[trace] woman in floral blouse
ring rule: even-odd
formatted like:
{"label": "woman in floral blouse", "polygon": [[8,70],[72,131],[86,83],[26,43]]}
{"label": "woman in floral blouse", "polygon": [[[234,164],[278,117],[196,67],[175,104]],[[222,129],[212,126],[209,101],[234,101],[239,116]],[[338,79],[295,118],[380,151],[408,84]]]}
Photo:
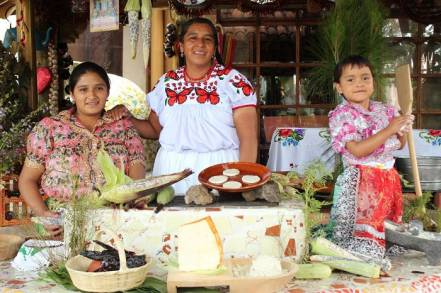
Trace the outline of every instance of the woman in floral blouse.
{"label": "woman in floral blouse", "polygon": [[[75,195],[88,194],[97,186],[104,184],[104,177],[97,164],[96,159],[98,150],[102,147],[108,152],[117,166],[124,169],[127,174],[134,179],[139,179],[145,176],[143,145],[140,138],[129,119],[113,120],[103,111],[109,93],[110,83],[107,74],[103,68],[92,62],[85,62],[75,67],[69,81],[69,90],[75,105],[71,110],[63,111],[53,117],[44,118],[33,130],[28,137],[27,148],[27,156],[19,180],[19,189],[24,199],[35,215],[52,217],[57,215],[48,210],[42,199],[39,187],[48,196],[61,201],[68,201],[74,194],[76,188]],[[61,233],[61,227],[53,226],[45,228],[54,236]]]}

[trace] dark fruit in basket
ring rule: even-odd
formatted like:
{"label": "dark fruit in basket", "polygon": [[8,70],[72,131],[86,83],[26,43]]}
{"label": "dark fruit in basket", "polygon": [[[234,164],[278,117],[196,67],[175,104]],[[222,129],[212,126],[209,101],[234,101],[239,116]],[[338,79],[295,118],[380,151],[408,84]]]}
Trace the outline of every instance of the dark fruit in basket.
{"label": "dark fruit in basket", "polygon": [[[87,272],[97,272],[114,271],[119,270],[120,266],[118,251],[113,247],[96,240],[94,242],[106,249],[102,251],[91,251],[87,250],[82,252],[81,255],[93,260],[89,266]],[[125,250],[126,262],[128,268],[134,268],[142,266],[146,264],[145,255],[135,255],[135,252]]]}

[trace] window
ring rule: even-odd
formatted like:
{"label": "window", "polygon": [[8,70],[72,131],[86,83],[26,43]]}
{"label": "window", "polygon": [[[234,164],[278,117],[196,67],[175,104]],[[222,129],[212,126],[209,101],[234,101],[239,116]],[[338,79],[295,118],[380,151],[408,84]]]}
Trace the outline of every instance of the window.
{"label": "window", "polygon": [[385,75],[388,79],[388,83],[393,84],[395,67],[401,64],[408,63],[411,67],[411,74],[414,91],[414,96],[413,113],[416,118],[415,128],[424,128],[441,129],[441,121],[440,117],[441,113],[441,24],[432,24],[428,25],[420,24],[406,18],[389,18],[384,29],[385,37],[388,39],[392,49],[394,58],[385,66],[384,71]]}
{"label": "window", "polygon": [[327,125],[327,113],[335,106],[330,103],[329,97],[309,97],[304,94],[302,85],[308,81],[308,70],[318,64],[311,56],[308,46],[308,41],[320,20],[320,15],[310,15],[302,10],[285,10],[266,15],[256,15],[242,12],[237,9],[223,9],[217,11],[217,22],[222,25],[224,36],[224,49],[226,40],[234,39],[235,46],[233,67],[242,72],[254,84],[258,101],[258,106],[260,134],[260,162],[265,165],[272,134],[276,127],[285,126],[293,126],[318,127]]}

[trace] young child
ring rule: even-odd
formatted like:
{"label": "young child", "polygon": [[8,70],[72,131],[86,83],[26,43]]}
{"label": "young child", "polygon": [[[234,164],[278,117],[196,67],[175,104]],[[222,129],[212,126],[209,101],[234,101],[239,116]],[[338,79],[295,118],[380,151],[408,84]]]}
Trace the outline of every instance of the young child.
{"label": "young child", "polygon": [[385,244],[384,221],[388,219],[400,224],[402,215],[402,194],[399,175],[394,168],[394,159],[392,152],[403,147],[405,143],[405,133],[410,131],[413,120],[413,115],[400,116],[397,109],[392,106],[371,100],[374,90],[374,84],[372,67],[368,60],[361,56],[353,55],[344,59],[335,67],[334,80],[336,89],[343,98],[343,102],[329,113],[329,123],[333,149],[342,156],[344,171],[337,179],[331,216],[331,225],[333,229],[332,239],[335,244],[356,254],[381,265],[384,271],[390,269],[390,262],[385,258]]}

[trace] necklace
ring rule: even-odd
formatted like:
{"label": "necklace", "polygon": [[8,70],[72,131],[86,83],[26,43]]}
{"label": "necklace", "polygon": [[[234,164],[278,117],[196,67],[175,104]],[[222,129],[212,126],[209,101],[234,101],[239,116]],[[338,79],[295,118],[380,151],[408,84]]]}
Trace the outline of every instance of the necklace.
{"label": "necklace", "polygon": [[184,71],[185,80],[189,82],[200,82],[208,80],[210,76],[214,66],[210,66],[210,67],[206,73],[202,76],[198,78],[193,78],[189,76],[187,72],[187,68],[185,66]]}

